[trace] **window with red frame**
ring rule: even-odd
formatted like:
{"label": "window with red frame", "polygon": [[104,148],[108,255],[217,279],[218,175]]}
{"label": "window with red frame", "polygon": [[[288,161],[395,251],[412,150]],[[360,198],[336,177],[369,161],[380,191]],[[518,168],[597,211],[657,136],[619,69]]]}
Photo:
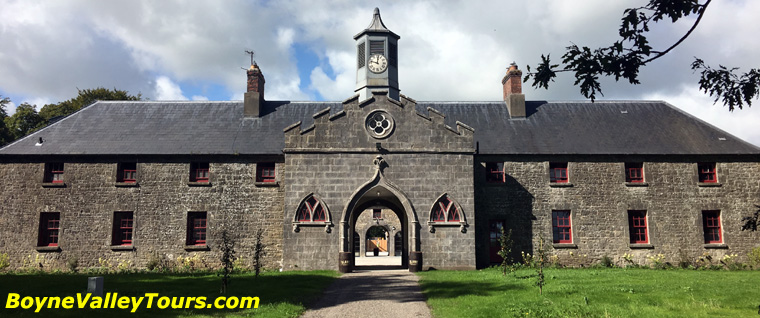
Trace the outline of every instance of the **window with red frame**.
{"label": "window with red frame", "polygon": [[327,220],[325,210],[321,203],[315,197],[311,196],[306,200],[303,203],[300,208],[296,219],[300,222],[313,222],[322,221],[322,222]]}
{"label": "window with red frame", "polygon": [[563,162],[561,163],[550,163],[550,183],[568,183],[568,162]]}
{"label": "window with red frame", "polygon": [[648,234],[646,212],[645,210],[628,210],[629,223],[630,243],[635,244],[645,244],[649,243],[648,238]]}
{"label": "window with red frame", "polygon": [[188,212],[187,239],[187,245],[206,245],[207,223],[207,212]]}
{"label": "window with red frame", "polygon": [[553,241],[555,243],[572,243],[571,223],[570,214],[570,210],[556,210],[552,212],[552,219]]}
{"label": "window with red frame", "polygon": [[382,217],[381,213],[381,209],[373,209],[373,218],[376,219],[381,219]]}
{"label": "window with red frame", "polygon": [[625,163],[626,178],[626,182],[633,183],[644,183],[644,178],[643,163]]}
{"label": "window with red frame", "polygon": [[709,210],[707,211],[703,211],[703,220],[704,238],[706,244],[717,244],[722,243],[721,223],[720,218],[720,211],[716,210]]}
{"label": "window with red frame", "polygon": [[258,163],[257,167],[256,182],[275,182],[275,163]]}
{"label": "window with red frame", "polygon": [[64,181],[63,177],[64,177],[64,163],[47,163],[45,166],[45,171],[44,182],[49,183],[63,183]]}
{"label": "window with red frame", "polygon": [[717,183],[716,164],[713,162],[709,163],[698,163],[699,177],[699,182],[704,183]]}
{"label": "window with red frame", "polygon": [[133,229],[133,212],[114,212],[113,224],[112,245],[132,245]]}
{"label": "window with red frame", "polygon": [[455,202],[446,195],[438,200],[435,204],[432,213],[432,221],[437,222],[461,222],[460,213]]}
{"label": "window with red frame", "polygon": [[40,214],[40,220],[38,240],[38,246],[58,246],[59,239],[60,219],[60,212],[44,212]]}
{"label": "window with red frame", "polygon": [[137,164],[133,162],[134,163],[119,163],[118,167],[117,182],[130,183],[135,183],[137,176],[137,170],[136,168]]}
{"label": "window with red frame", "polygon": [[190,180],[192,182],[209,182],[209,162],[197,162],[195,163],[191,163]]}
{"label": "window with red frame", "polygon": [[486,162],[486,181],[490,183],[501,183],[505,182],[505,174],[502,162]]}

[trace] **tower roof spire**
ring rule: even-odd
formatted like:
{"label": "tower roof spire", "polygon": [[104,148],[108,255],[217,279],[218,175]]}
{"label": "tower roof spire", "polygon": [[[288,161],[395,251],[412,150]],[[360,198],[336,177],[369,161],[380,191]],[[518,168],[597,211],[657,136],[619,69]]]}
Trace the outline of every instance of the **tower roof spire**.
{"label": "tower roof spire", "polygon": [[354,36],[354,39],[358,39],[358,38],[366,33],[385,33],[389,34],[397,39],[401,38],[398,35],[388,29],[384,24],[380,15],[379,9],[376,7],[373,14],[373,18],[371,22],[367,28],[358,34]]}

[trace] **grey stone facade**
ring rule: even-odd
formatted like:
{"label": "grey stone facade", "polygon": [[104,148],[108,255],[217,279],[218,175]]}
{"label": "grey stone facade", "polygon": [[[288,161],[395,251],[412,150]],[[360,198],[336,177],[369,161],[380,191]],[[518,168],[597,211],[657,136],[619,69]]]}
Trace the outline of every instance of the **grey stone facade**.
{"label": "grey stone facade", "polygon": [[[220,232],[225,227],[237,235],[242,265],[251,266],[255,230],[265,228],[263,242],[266,247],[265,265],[269,268],[279,268],[282,256],[281,223],[283,192],[280,186],[258,186],[254,184],[255,158],[224,160],[210,163],[210,186],[189,186],[189,163],[187,158],[158,158],[139,160],[137,186],[123,187],[116,185],[116,162],[102,158],[95,160],[68,156],[65,160],[64,187],[42,187],[44,163],[0,163],[0,174],[8,183],[3,186],[0,213],[0,252],[9,253],[12,267],[22,266],[25,260],[43,258],[45,269],[66,268],[67,259],[77,259],[82,267],[100,266],[105,262],[112,266],[127,262],[134,268],[143,268],[150,259],[157,257],[175,261],[178,256],[191,257],[197,254],[208,267],[218,267]],[[49,251],[37,247],[41,212],[60,212],[59,248]],[[186,246],[187,214],[196,211],[208,212],[207,248],[198,249]],[[113,213],[119,211],[131,211],[134,217],[133,243],[131,247],[112,246],[112,229]]]}
{"label": "grey stone facade", "polygon": [[[357,42],[357,94],[342,102],[265,101],[263,71],[255,64],[247,72],[249,86],[243,101],[154,102],[150,101],[97,102],[0,150],[0,253],[8,253],[13,267],[42,265],[44,269],[65,268],[68,260],[77,259],[82,267],[125,264],[142,269],[153,259],[199,258],[202,266],[218,267],[220,233],[227,228],[238,238],[238,253],[244,265],[251,265],[256,230],[264,229],[265,267],[285,270],[346,269],[371,223],[359,216],[366,210],[381,209],[388,218],[381,223],[399,238],[403,266],[446,269],[472,269],[493,264],[492,228],[498,223],[513,231],[515,259],[523,252],[533,254],[541,237],[549,244],[551,256],[564,265],[588,265],[608,256],[621,265],[625,255],[643,265],[649,256],[661,254],[671,263],[709,253],[714,259],[737,253],[741,261],[750,249],[760,245],[760,234],[740,231],[742,217],[752,214],[760,202],[760,149],[659,101],[623,101],[567,102],[525,101],[517,65],[511,65],[503,81],[504,102],[419,102],[400,94],[395,62],[400,37],[384,27],[377,10],[369,27],[355,38],[359,41],[376,41],[374,49]],[[60,213],[58,246],[38,246],[42,212]],[[115,212],[133,212],[132,244],[113,246]],[[206,212],[206,244],[189,245],[190,217],[193,212]],[[645,211],[647,241],[631,244],[631,211]],[[554,245],[553,210],[568,214],[568,238]],[[706,244],[702,211],[717,213],[719,241]],[[117,167],[124,162],[136,163],[137,183],[117,183]],[[63,183],[43,183],[44,172],[50,163],[64,163]],[[209,182],[190,182],[191,162],[209,163]],[[626,183],[625,163],[643,163],[644,182]],[[568,183],[551,183],[550,163],[567,163]],[[699,183],[698,163],[715,164],[717,182]],[[274,182],[256,182],[257,166],[274,163]],[[500,182],[486,181],[488,163],[504,166]],[[386,53],[390,67],[368,63]]]}
{"label": "grey stone facade", "polygon": [[[662,253],[668,263],[677,264],[683,256],[694,261],[706,252],[716,259],[728,254],[738,254],[743,260],[750,249],[760,245],[759,233],[741,231],[741,217],[751,214],[760,198],[760,189],[756,175],[760,170],[758,159],[747,161],[731,157],[653,157],[551,156],[484,156],[477,159],[482,162],[504,162],[507,178],[504,184],[490,184],[485,181],[485,172],[483,164],[476,165],[476,210],[480,221],[477,225],[479,266],[488,266],[488,220],[506,220],[506,229],[512,229],[516,244],[515,258],[521,251],[533,254],[541,235],[561,264],[586,265],[597,262],[605,255],[624,265],[623,255],[629,253],[638,264],[648,264],[647,257]],[[552,244],[552,210],[571,210],[573,244]],[[630,244],[628,210],[647,210],[649,244]],[[721,210],[723,244],[705,244],[701,212],[705,210]],[[553,187],[549,180],[548,166],[550,161],[568,161],[571,187]],[[718,184],[699,184],[697,177],[697,161],[717,161]],[[624,162],[644,161],[645,185],[625,184]]]}
{"label": "grey stone facade", "polygon": [[[284,217],[284,269],[305,269],[330,268],[338,263],[338,252],[352,252],[356,217],[367,207],[375,206],[393,209],[401,220],[405,243],[405,256],[410,251],[421,251],[424,256],[424,266],[442,268],[475,268],[475,244],[474,231],[461,231],[460,224],[440,226],[432,234],[428,229],[431,208],[441,195],[447,194],[459,204],[470,225],[475,222],[472,174],[473,161],[472,129],[461,123],[456,129],[443,125],[444,116],[432,110],[429,118],[418,115],[412,99],[404,98],[402,102],[392,100],[382,93],[375,93],[372,99],[360,102],[357,97],[344,101],[342,112],[329,117],[329,110],[315,114],[314,125],[302,130],[298,124],[286,129],[285,166],[285,210],[294,213],[307,195],[317,194],[330,209],[330,219],[335,230],[328,233],[325,225],[302,227],[299,232],[292,231],[293,214],[286,213]],[[375,139],[366,131],[365,124],[367,116],[378,110],[386,111],[395,120],[395,131],[385,139]],[[376,162],[378,155],[382,157],[382,163]]]}

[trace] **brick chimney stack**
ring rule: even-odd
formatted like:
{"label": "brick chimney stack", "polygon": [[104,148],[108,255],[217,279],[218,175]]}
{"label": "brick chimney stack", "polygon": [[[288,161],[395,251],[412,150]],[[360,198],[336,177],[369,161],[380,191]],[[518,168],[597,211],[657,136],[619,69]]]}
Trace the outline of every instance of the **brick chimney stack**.
{"label": "brick chimney stack", "polygon": [[525,97],[522,93],[521,85],[522,71],[519,70],[517,65],[513,61],[507,71],[507,72],[502,81],[503,87],[503,97],[509,112],[511,118],[522,118],[526,117],[525,102]]}
{"label": "brick chimney stack", "polygon": [[263,75],[257,64],[253,63],[247,71],[247,91],[244,95],[244,117],[259,117],[264,100],[264,92],[265,80]]}

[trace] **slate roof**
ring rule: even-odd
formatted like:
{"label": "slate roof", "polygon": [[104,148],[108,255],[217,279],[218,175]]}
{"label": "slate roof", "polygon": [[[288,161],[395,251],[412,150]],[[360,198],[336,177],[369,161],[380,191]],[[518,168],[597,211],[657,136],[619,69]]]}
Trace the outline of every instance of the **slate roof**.
{"label": "slate roof", "polygon": [[[313,121],[312,115],[328,107],[333,114],[343,109],[341,102],[305,102],[267,101],[260,118],[243,118],[243,101],[196,101],[192,102],[150,101],[101,101],[1,149],[0,155],[125,155],[130,154],[153,155],[180,154],[281,154],[284,146],[284,128],[302,120],[302,127],[308,127]],[[475,140],[480,154],[619,154],[692,155],[760,154],[760,149],[661,101],[638,101],[556,102],[530,101],[526,103],[527,118],[511,120],[503,102],[417,102],[417,111],[426,115],[430,106],[447,116],[446,123],[454,128],[457,120],[475,129]],[[36,146],[40,137],[44,140],[41,146]]]}

